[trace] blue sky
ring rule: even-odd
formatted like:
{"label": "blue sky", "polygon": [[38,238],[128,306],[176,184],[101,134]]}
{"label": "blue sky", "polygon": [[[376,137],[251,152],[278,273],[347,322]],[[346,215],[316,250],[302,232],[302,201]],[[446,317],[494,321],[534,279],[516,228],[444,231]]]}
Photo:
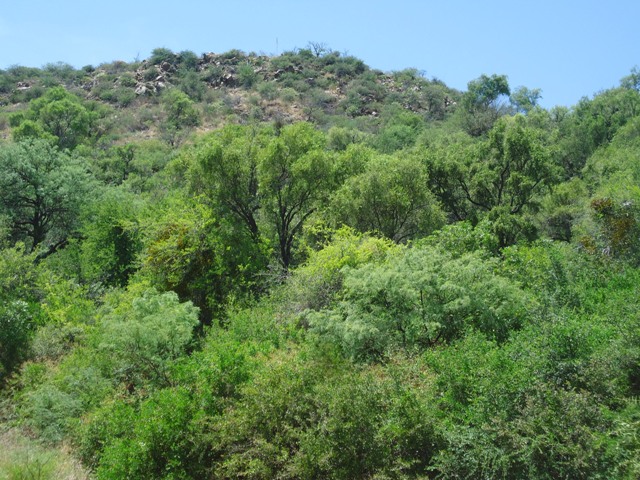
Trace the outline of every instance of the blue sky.
{"label": "blue sky", "polygon": [[540,0],[536,1],[468,0],[405,0],[383,1],[230,0],[134,1],[111,0],[105,2],[36,0],[14,1],[0,8],[0,69],[16,64],[39,67],[50,62],[64,61],[78,67],[120,60],[130,61],[147,58],[154,47],[166,47],[174,51],[221,52],[236,48],[249,52],[272,54],[305,46],[311,41],[325,43],[330,48],[356,56],[373,68],[389,71],[412,67],[424,71],[427,77],[437,77],[452,87],[465,90],[467,82],[483,74],[506,74],[512,88],[522,85],[542,89],[542,106],[574,105],[580,98],[614,86],[640,62],[640,27],[640,1],[622,0]]}

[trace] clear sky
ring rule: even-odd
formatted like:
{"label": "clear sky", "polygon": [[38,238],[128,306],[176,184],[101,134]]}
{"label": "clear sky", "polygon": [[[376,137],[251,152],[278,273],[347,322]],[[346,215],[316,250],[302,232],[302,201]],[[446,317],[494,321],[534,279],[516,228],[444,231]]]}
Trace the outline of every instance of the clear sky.
{"label": "clear sky", "polygon": [[373,68],[390,71],[412,67],[425,72],[427,77],[437,77],[452,87],[465,91],[467,82],[483,74],[506,74],[512,88],[522,85],[542,89],[542,106],[574,105],[580,98],[617,85],[640,61],[640,0],[539,0],[535,1],[473,0],[353,0],[239,0],[123,1],[14,0],[5,2],[0,9],[0,69],[16,64],[39,67],[47,63],[62,61],[77,67],[119,60],[130,61],[147,58],[155,47],[165,47],[175,51],[222,52],[235,48],[248,52],[272,54],[306,46],[310,41],[324,43],[330,48],[356,56]]}

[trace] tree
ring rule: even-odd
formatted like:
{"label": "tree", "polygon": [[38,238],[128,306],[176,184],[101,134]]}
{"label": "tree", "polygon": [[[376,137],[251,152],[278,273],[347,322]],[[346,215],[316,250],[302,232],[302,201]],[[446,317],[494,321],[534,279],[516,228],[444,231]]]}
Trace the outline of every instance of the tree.
{"label": "tree", "polygon": [[246,230],[254,241],[259,240],[258,212],[260,208],[260,201],[258,189],[258,155],[268,141],[267,133],[253,127],[230,125],[225,127],[206,140],[204,145],[196,150],[194,158],[190,163],[187,175],[189,184],[194,193],[202,194],[209,198],[214,208],[222,209],[222,213],[234,216]]}
{"label": "tree", "polygon": [[438,248],[417,246],[394,251],[380,263],[372,262],[346,270],[341,298],[332,308],[307,313],[307,318],[313,330],[343,350],[346,355],[358,360],[370,360],[386,355],[395,349],[420,350],[460,337],[467,328],[473,328],[498,341],[506,340],[513,329],[518,329],[527,315],[527,296],[513,282],[494,273],[495,267],[492,260],[484,260],[479,253],[464,254],[457,259]]}
{"label": "tree", "polygon": [[55,87],[48,90],[46,94],[30,103],[29,108],[25,114],[16,114],[13,119],[15,128],[13,134],[17,141],[27,138],[53,138],[58,147],[62,149],[73,149],[79,144],[93,136],[97,133],[95,124],[100,114],[83,103],[80,98],[69,92],[63,87]]}
{"label": "tree", "polygon": [[40,311],[41,300],[37,287],[37,272],[33,267],[34,255],[25,255],[22,244],[12,248],[0,249],[0,387],[4,380],[25,357],[28,351],[29,341],[36,326]]}
{"label": "tree", "polygon": [[427,183],[427,174],[425,168],[418,160],[405,157],[378,156],[369,161],[364,172],[349,178],[335,194],[332,199],[332,211],[338,221],[362,231],[375,231],[396,242],[403,242],[416,237],[427,235],[444,223],[444,217],[433,194],[425,187]]}
{"label": "tree", "polygon": [[468,133],[473,136],[479,136],[483,135],[490,130],[496,120],[506,112],[504,106],[501,102],[501,98],[510,96],[510,91],[506,75],[496,75],[488,76],[483,74],[479,78],[468,83],[468,91],[464,94],[462,99],[463,113],[463,124]]}
{"label": "tree", "polygon": [[467,109],[471,109],[481,107],[485,108],[500,106],[497,102],[501,95],[509,96],[510,92],[507,76],[503,75],[496,75],[488,76],[483,74],[477,79],[473,80],[468,83],[468,90],[463,99],[463,104]]}
{"label": "tree", "polygon": [[49,143],[42,140],[28,140],[12,145],[8,145],[0,149],[0,189],[3,193],[0,199],[0,209],[10,218],[11,232],[13,240],[26,240],[31,251],[35,250],[46,240],[52,241],[51,252],[66,243],[68,236],[77,227],[78,211],[91,187],[91,180],[81,159],[60,151]]}
{"label": "tree", "polygon": [[524,233],[533,227],[523,219],[524,212],[537,209],[540,194],[559,179],[559,168],[553,163],[550,149],[545,145],[540,131],[527,126],[525,117],[518,115],[500,119],[491,131],[486,141],[463,147],[456,156],[448,156],[429,171],[436,181],[455,190],[435,190],[448,210],[475,221],[484,216],[490,218],[501,248],[514,242],[519,233]]}
{"label": "tree", "polygon": [[333,179],[333,158],[324,150],[325,136],[308,123],[298,123],[284,127],[278,137],[274,137],[266,148],[259,164],[258,174],[261,196],[265,215],[273,221],[279,246],[280,261],[287,270],[292,260],[292,251],[295,238],[302,230],[305,221],[328,196]]}
{"label": "tree", "polygon": [[526,114],[531,110],[536,107],[541,96],[541,89],[530,89],[520,85],[510,96],[510,101],[517,111],[517,112]]}
{"label": "tree", "polygon": [[81,257],[84,276],[88,279],[109,285],[126,286],[130,276],[137,268],[134,262],[141,249],[141,245],[139,232],[140,200],[136,196],[121,188],[111,188],[104,189],[86,209],[86,213],[81,231],[83,236],[83,241],[81,245]]}
{"label": "tree", "polygon": [[200,122],[199,114],[192,101],[187,94],[178,89],[170,89],[162,96],[162,101],[167,117],[166,125],[164,125],[164,133],[169,142],[172,146],[177,143],[178,135],[182,130],[197,126]]}
{"label": "tree", "polygon": [[198,309],[190,302],[180,303],[177,294],[173,292],[159,293],[153,290],[147,290],[143,295],[130,300],[125,297],[120,305],[103,316],[98,333],[99,349],[109,354],[118,367],[116,371],[121,372],[132,380],[150,380],[165,386],[168,381],[168,363],[183,354],[192,337],[194,329],[198,323]]}
{"label": "tree", "polygon": [[576,105],[571,113],[560,124],[560,138],[558,143],[566,178],[579,175],[587,160],[599,147],[604,146],[611,142],[618,131],[640,113],[640,92],[634,89],[624,88],[615,88],[603,92],[597,95],[592,99],[584,98]]}
{"label": "tree", "polygon": [[621,87],[638,91],[640,91],[640,72],[637,66],[632,68],[632,69],[629,75],[624,77],[620,80]]}
{"label": "tree", "polygon": [[499,206],[507,206],[510,214],[518,214],[532,199],[533,195],[553,180],[555,172],[548,151],[536,136],[536,132],[526,126],[522,115],[499,122],[491,132],[488,141],[479,145],[467,160],[466,164],[468,177],[461,180],[461,185],[469,202],[482,209],[488,211]]}

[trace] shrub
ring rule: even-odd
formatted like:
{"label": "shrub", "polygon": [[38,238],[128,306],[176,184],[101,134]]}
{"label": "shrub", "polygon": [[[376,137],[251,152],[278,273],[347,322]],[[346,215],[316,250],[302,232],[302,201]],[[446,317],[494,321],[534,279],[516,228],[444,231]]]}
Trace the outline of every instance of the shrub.
{"label": "shrub", "polygon": [[171,50],[167,48],[156,48],[152,50],[151,55],[148,62],[152,65],[157,65],[163,62],[167,61],[173,63],[175,58],[175,54]]}
{"label": "shrub", "polygon": [[142,403],[133,423],[126,423],[131,420],[130,410],[123,408],[111,410],[111,414],[124,414],[124,417],[108,418],[106,428],[108,441],[100,458],[96,471],[99,479],[146,478],[164,479],[193,478],[204,478],[202,455],[207,453],[198,446],[198,439],[191,430],[197,403],[191,397],[185,389],[176,388],[158,391]]}
{"label": "shrub", "polygon": [[114,365],[114,369],[122,379],[138,384],[148,382],[163,385],[169,384],[169,363],[184,354],[192,339],[193,329],[198,323],[198,309],[190,302],[180,303],[175,292],[158,293],[150,289],[139,297],[126,301],[104,316],[100,327],[98,348],[110,357]]}
{"label": "shrub", "polygon": [[258,80],[258,76],[254,69],[252,65],[247,63],[239,66],[237,74],[240,85],[247,89],[251,88],[255,85]]}
{"label": "shrub", "polygon": [[507,339],[511,331],[520,327],[528,314],[529,300],[522,290],[506,279],[494,273],[495,265],[491,260],[483,260],[478,254],[467,254],[457,258],[432,248],[413,248],[400,251],[379,264],[370,263],[345,272],[343,300],[332,309],[308,313],[307,318],[312,328],[321,337],[337,343],[346,355],[357,360],[369,360],[379,358],[395,349],[419,350],[456,339],[467,329],[475,329],[492,339],[503,341]]}

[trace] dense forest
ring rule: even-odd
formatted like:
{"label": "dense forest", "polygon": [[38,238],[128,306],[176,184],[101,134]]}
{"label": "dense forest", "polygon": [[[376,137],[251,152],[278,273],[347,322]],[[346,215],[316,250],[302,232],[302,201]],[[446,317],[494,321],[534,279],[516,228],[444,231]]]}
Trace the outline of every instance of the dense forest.
{"label": "dense forest", "polygon": [[414,69],[388,73],[372,69],[358,59],[313,42],[308,47],[271,57],[238,51],[200,55],[157,48],[147,60],[75,68],[64,63],[0,69],[0,479],[487,479],[636,479],[640,477],[640,74],[635,68],[616,87],[583,98],[576,106],[542,109],[540,89],[510,86],[505,74],[481,75],[460,92]]}

